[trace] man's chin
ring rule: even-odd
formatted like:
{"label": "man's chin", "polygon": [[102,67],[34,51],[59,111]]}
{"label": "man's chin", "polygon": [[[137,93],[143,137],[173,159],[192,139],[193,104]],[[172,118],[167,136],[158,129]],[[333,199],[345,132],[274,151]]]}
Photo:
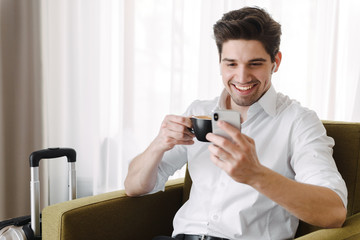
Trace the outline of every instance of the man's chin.
{"label": "man's chin", "polygon": [[255,103],[258,100],[256,99],[257,100],[251,99],[243,99],[233,98],[232,96],[232,102],[241,107],[248,107]]}

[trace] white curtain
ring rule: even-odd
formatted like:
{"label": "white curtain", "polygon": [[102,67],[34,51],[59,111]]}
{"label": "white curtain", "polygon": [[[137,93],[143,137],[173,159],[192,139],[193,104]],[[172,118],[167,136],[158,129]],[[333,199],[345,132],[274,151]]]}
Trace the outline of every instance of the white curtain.
{"label": "white curtain", "polygon": [[[78,196],[86,196],[119,188],[123,173],[122,161],[123,157],[123,116],[126,108],[123,97],[126,90],[123,73],[124,66],[123,53],[124,46],[123,25],[124,6],[122,1],[78,0],[66,0],[62,1],[42,1],[43,42],[44,88],[43,97],[44,101],[45,147],[73,147],[77,152],[77,170]],[[67,199],[66,182],[66,161],[58,161],[49,163],[49,173],[50,203],[62,201]]]}
{"label": "white curtain", "polygon": [[281,47],[283,54],[282,65],[274,83],[279,90],[298,100],[304,105],[316,111],[322,119],[350,121],[360,121],[359,107],[360,99],[360,65],[357,57],[360,53],[360,34],[358,30],[360,26],[360,17],[359,12],[360,2],[355,0],[323,0],[313,1],[288,1],[284,1],[281,8],[274,10],[274,14],[283,26],[283,35]]}
{"label": "white curtain", "polygon": [[[129,161],[143,150],[156,135],[163,117],[167,114],[181,114],[194,99],[210,99],[218,95],[223,88],[219,72],[217,51],[212,35],[212,26],[225,12],[248,5],[256,5],[264,8],[283,25],[282,45],[283,59],[279,72],[274,75],[273,83],[278,90],[298,100],[304,105],[315,110],[322,119],[360,121],[360,115],[357,105],[360,98],[360,67],[358,60],[360,36],[358,32],[360,19],[357,13],[360,3],[355,0],[342,1],[336,0],[261,1],[201,0],[65,0],[61,1],[42,1],[44,90],[45,134],[46,147],[63,146],[75,148],[78,154],[78,192],[81,197],[122,188]],[[64,178],[65,166],[56,163],[49,167],[50,183],[61,189],[60,179]],[[63,188],[55,198],[62,200],[67,192]]]}

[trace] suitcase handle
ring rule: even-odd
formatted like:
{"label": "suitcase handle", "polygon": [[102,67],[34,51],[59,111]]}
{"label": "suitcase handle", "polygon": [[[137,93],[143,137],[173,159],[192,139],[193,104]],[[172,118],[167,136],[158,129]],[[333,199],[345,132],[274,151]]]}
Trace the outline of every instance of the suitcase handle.
{"label": "suitcase handle", "polygon": [[36,151],[31,154],[29,158],[30,162],[30,167],[38,167],[41,159],[46,159],[57,158],[66,156],[68,160],[68,162],[76,162],[76,153],[74,149],[68,148],[49,148],[42,150]]}
{"label": "suitcase handle", "polygon": [[32,153],[29,158],[30,162],[31,176],[30,186],[31,200],[31,229],[33,230],[35,237],[40,236],[40,193],[39,170],[39,163],[41,159],[46,159],[57,158],[66,156],[68,161],[69,171],[68,169],[69,181],[68,187],[69,193],[69,200],[76,199],[76,169],[75,171],[76,154],[75,150],[70,148],[49,148],[42,150],[36,151]]}

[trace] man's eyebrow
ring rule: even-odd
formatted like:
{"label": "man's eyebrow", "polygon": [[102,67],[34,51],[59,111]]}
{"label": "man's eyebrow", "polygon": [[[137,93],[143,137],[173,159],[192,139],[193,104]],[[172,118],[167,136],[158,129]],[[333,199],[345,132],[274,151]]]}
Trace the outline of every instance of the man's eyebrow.
{"label": "man's eyebrow", "polygon": [[222,61],[235,62],[236,60],[235,59],[223,58]]}
{"label": "man's eyebrow", "polygon": [[[267,60],[263,58],[255,58],[248,61],[249,62],[266,62]],[[222,61],[233,62],[234,62],[237,60],[228,58],[223,58]]]}
{"label": "man's eyebrow", "polygon": [[266,62],[267,60],[263,58],[257,58],[249,60],[249,62]]}

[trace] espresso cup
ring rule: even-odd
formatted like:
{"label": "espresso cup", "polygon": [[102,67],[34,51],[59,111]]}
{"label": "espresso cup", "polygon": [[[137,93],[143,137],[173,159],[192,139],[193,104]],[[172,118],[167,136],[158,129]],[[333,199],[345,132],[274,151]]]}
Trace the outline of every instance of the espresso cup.
{"label": "espresso cup", "polygon": [[204,142],[208,142],[208,140],[206,138],[207,133],[212,132],[212,125],[211,116],[192,116],[191,118],[192,126],[192,130],[194,133],[197,140]]}

